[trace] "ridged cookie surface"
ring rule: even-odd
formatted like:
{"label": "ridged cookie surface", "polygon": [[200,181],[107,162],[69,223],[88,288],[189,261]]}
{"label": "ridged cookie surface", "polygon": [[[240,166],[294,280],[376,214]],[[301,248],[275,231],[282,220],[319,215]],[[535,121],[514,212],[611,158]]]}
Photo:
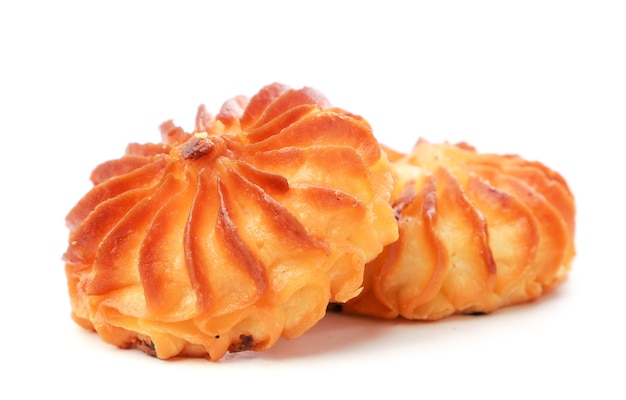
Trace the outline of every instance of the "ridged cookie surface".
{"label": "ridged cookie surface", "polygon": [[575,212],[574,197],[562,176],[540,163],[527,161],[518,156],[479,153],[470,145],[434,144],[421,139],[411,152],[405,155],[389,151],[398,177],[393,200],[400,232],[399,240],[387,246],[381,255],[367,265],[363,293],[342,307],[345,311],[387,318],[403,317],[409,319],[435,320],[456,313],[487,313],[504,306],[530,301],[555,287],[567,277],[574,254]]}
{"label": "ridged cookie surface", "polygon": [[397,226],[390,202],[393,180],[391,166],[364,119],[330,105],[325,97],[311,88],[295,90],[280,84],[271,84],[250,99],[238,97],[226,102],[215,118],[200,106],[194,131],[188,133],[168,121],[162,125],[162,144],[130,144],[124,157],[101,164],[92,172],[93,187],[66,216],[71,240],[64,257],[74,320],[85,328],[96,330],[103,340],[120,347],[137,347],[162,359],[178,356],[202,356],[215,360],[229,351],[268,349],[281,337],[296,338],[322,318],[329,302],[344,302],[357,295],[361,288],[365,263],[377,256],[385,246],[397,239]]}

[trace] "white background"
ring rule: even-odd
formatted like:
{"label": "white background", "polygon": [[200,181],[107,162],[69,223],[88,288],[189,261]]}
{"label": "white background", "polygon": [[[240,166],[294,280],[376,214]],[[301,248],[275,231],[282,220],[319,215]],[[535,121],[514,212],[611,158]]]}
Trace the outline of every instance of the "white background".
{"label": "white background", "polygon": [[[275,398],[328,398],[373,396],[407,398],[626,398],[623,381],[625,369],[624,289],[626,285],[623,139],[626,129],[626,11],[622,1],[442,1],[438,2],[362,1],[279,2],[275,1],[77,2],[59,1],[3,1],[0,5],[0,226],[2,230],[0,288],[1,398],[197,398],[259,396]],[[485,152],[514,153],[548,165],[566,177],[577,199],[577,254],[569,280],[558,291],[533,304],[509,308],[484,317],[457,317],[431,324],[402,321],[378,321],[331,314],[298,340],[281,341],[269,351],[229,357],[218,363],[203,360],[161,361],[135,351],[117,350],[72,323],[61,256],[67,243],[64,215],[89,188],[88,173],[100,162],[121,156],[128,142],[159,141],[158,124],[169,118],[191,130],[197,106],[202,103],[215,113],[223,101],[238,94],[253,95],[259,88],[276,80],[294,87],[312,86],[323,92],[333,104],[368,118],[379,141],[406,152],[420,136],[431,141],[466,141]]]}

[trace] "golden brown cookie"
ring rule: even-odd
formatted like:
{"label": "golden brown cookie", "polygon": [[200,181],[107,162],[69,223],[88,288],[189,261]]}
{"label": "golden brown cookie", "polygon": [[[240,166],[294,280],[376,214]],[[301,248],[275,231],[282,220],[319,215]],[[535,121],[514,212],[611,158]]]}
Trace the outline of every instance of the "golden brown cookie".
{"label": "golden brown cookie", "polygon": [[302,334],[323,316],[329,302],[345,302],[361,291],[365,263],[376,257],[386,245],[397,239],[397,226],[390,200],[393,182],[392,167],[364,119],[332,106],[320,92],[309,88],[295,90],[280,84],[270,84],[249,100],[241,96],[226,102],[215,118],[201,105],[193,132],[188,133],[168,121],[161,126],[162,144],[130,144],[124,157],[101,164],[92,172],[93,187],[66,216],[71,238],[64,258],[74,321],[82,326],[97,331],[104,341],[123,348],[137,347],[162,359],[178,356],[203,356],[216,361],[227,352],[268,349],[282,336],[292,339]]}
{"label": "golden brown cookie", "polygon": [[367,265],[363,293],[343,306],[344,311],[380,317],[434,320],[456,313],[487,313],[504,306],[530,301],[553,289],[567,277],[574,254],[575,212],[574,198],[565,180],[559,174],[540,163],[526,161],[520,157],[479,153],[467,144],[433,144],[421,139],[412,151],[406,155],[392,151],[388,152],[398,176],[393,202],[399,226],[400,240],[387,246],[381,255]]}

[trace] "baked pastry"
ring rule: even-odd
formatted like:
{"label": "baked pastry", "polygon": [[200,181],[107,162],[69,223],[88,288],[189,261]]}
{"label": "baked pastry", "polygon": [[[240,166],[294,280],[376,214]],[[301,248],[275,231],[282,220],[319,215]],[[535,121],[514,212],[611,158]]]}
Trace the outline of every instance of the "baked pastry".
{"label": "baked pastry", "polygon": [[70,232],[69,247],[64,255],[73,319],[81,326],[94,330],[107,342],[123,348],[137,347],[164,360],[176,356],[202,356],[216,361],[228,352],[269,349],[282,336],[294,339],[321,319],[329,302],[345,302],[360,293],[365,263],[376,257],[386,245],[397,239],[397,226],[390,200],[394,180],[391,166],[365,119],[332,106],[320,92],[309,88],[295,90],[281,84],[271,84],[249,99],[239,96],[227,102],[214,118],[203,106],[199,107],[193,132],[186,132],[169,120],[161,126],[162,144],[129,144],[125,156],[99,165],[91,175],[94,186],[71,210],[66,218]]}
{"label": "baked pastry", "polygon": [[343,311],[387,318],[401,317],[420,320],[436,320],[453,314],[468,313],[488,313],[501,307],[529,301],[554,288],[566,278],[574,255],[575,205],[573,196],[562,176],[538,162],[529,162],[518,156],[482,154],[467,144],[434,144],[421,139],[408,155],[388,150],[398,176],[392,202],[398,221],[400,236],[398,241],[388,245],[380,256],[366,266],[364,289],[360,295],[343,306]]}

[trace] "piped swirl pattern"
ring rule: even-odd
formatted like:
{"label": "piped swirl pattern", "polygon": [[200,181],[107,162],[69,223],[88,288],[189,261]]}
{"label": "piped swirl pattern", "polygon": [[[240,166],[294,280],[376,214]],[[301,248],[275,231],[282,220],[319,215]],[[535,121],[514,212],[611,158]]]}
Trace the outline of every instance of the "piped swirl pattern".
{"label": "piped swirl pattern", "polygon": [[64,258],[74,321],[84,327],[97,331],[104,341],[123,348],[136,347],[163,359],[179,356],[202,356],[216,361],[229,352],[269,349],[281,336],[291,339],[300,335],[322,318],[329,302],[345,302],[360,293],[365,265],[399,236],[390,198],[394,183],[391,165],[364,119],[332,106],[323,95],[311,88],[295,90],[278,83],[267,86],[250,99],[240,96],[226,102],[215,117],[200,105],[193,132],[186,132],[169,120],[161,126],[162,142],[158,144],[130,144],[124,156],[97,166],[90,176],[94,186],[66,216],[71,238]]}
{"label": "piped swirl pattern", "polygon": [[575,210],[574,198],[566,182],[559,174],[540,163],[527,161],[518,156],[479,153],[467,144],[434,144],[421,139],[408,155],[388,150],[397,174],[396,187],[393,198],[400,233],[399,240],[386,247],[381,255],[367,265],[363,293],[343,306],[344,311],[386,318],[402,317],[419,320],[436,320],[453,314],[486,313],[505,306],[531,301],[560,284],[567,276],[574,256]]}

